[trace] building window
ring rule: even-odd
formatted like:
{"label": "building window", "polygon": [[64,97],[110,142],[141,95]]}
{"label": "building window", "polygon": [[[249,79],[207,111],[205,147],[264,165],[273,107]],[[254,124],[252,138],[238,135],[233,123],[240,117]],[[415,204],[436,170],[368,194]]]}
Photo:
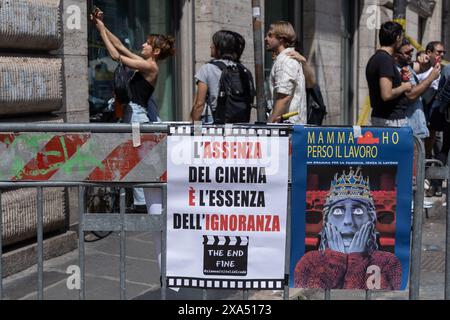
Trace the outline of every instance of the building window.
{"label": "building window", "polygon": [[[112,0],[88,0],[88,9],[96,5],[104,11],[104,20],[107,27],[132,51],[138,54],[141,52],[141,46],[146,40],[148,34],[154,33],[169,34],[173,35],[173,0],[136,0],[132,1]],[[118,64],[110,58],[98,33],[94,27],[90,27],[88,35],[89,51],[88,55],[89,63],[89,102],[91,114],[108,104],[108,100],[112,98],[112,86],[113,72]],[[173,120],[175,116],[174,85],[175,72],[173,59],[167,59],[159,65],[158,82],[153,95],[159,107],[159,113],[162,120]]]}
{"label": "building window", "polygon": [[419,16],[418,25],[418,41],[419,43],[423,43],[424,35],[426,30],[427,24],[427,18],[425,18],[421,16]]}

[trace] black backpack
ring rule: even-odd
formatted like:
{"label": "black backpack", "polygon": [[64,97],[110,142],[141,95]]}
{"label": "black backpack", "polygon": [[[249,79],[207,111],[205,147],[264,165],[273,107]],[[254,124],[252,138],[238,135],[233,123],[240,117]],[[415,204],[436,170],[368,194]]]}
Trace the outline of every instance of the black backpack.
{"label": "black backpack", "polygon": [[130,71],[123,63],[119,62],[119,64],[116,68],[114,72],[113,85],[113,90],[116,98],[120,103],[125,104],[129,103],[130,99],[129,89]]}
{"label": "black backpack", "polygon": [[321,92],[319,85],[316,84],[313,88],[307,89],[307,124],[321,126],[323,122],[324,118],[327,114],[326,109]]}
{"label": "black backpack", "polygon": [[222,72],[219,84],[219,90],[216,109],[213,113],[214,121],[215,124],[244,123],[249,123],[250,121],[251,110],[253,106],[254,98],[256,96],[253,78],[251,72],[239,63],[227,66],[224,62],[213,60],[210,63],[220,68]]}

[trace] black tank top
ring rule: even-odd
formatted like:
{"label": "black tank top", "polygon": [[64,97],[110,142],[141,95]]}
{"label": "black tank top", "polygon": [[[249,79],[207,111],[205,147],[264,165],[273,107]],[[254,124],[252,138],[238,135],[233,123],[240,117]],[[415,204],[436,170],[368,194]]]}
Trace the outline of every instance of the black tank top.
{"label": "black tank top", "polygon": [[129,85],[130,92],[131,96],[131,101],[147,109],[148,102],[154,91],[154,87],[147,81],[144,78],[140,72],[136,71],[130,80]]}

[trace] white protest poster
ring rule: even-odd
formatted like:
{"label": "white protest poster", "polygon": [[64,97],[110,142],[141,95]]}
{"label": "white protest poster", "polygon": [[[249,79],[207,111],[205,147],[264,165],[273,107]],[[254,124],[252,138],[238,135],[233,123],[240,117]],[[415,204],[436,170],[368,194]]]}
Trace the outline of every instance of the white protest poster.
{"label": "white protest poster", "polygon": [[289,147],[287,132],[276,129],[268,130],[236,129],[211,129],[201,135],[191,135],[188,127],[173,129],[168,138],[167,171],[167,280],[169,287],[215,288],[234,289],[282,289],[284,285]]}

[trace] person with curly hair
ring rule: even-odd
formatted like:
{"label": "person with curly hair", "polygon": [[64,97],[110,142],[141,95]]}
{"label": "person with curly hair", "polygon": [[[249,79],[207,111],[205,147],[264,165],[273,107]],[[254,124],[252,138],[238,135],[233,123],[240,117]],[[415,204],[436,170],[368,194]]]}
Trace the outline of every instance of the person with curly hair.
{"label": "person with curly hair", "polygon": [[399,290],[401,286],[402,272],[400,261],[395,255],[378,249],[376,229],[376,214],[375,205],[370,190],[369,179],[362,176],[360,167],[355,172],[351,167],[349,173],[344,172],[340,177],[336,174],[330,188],[323,211],[323,227],[320,233],[319,250],[306,253],[296,265],[294,276],[295,288],[345,289],[369,289],[367,283],[372,273],[368,270],[378,269],[380,276],[379,288],[374,289],[387,290]]}

